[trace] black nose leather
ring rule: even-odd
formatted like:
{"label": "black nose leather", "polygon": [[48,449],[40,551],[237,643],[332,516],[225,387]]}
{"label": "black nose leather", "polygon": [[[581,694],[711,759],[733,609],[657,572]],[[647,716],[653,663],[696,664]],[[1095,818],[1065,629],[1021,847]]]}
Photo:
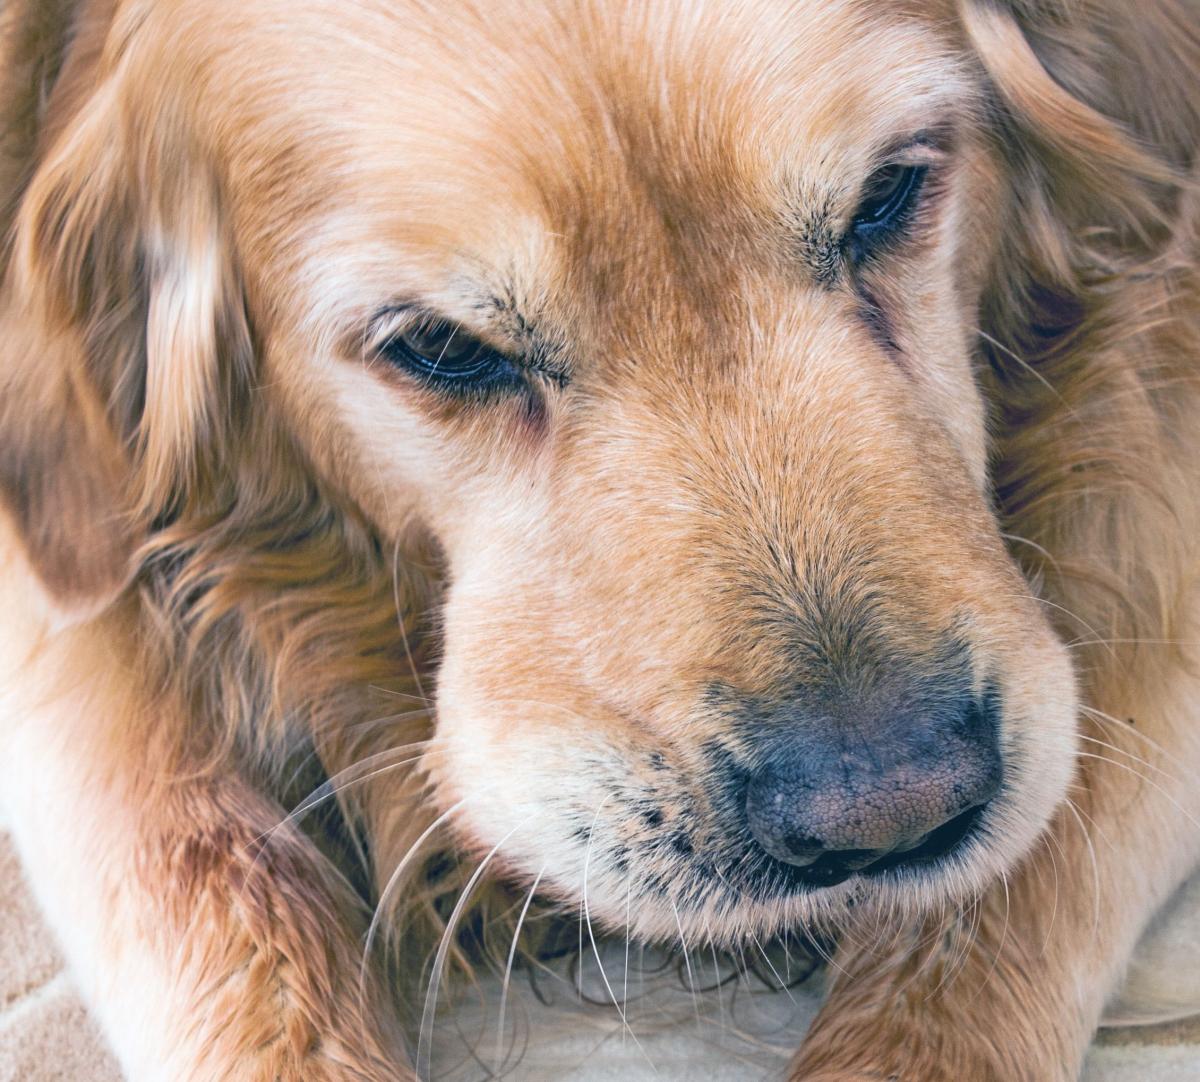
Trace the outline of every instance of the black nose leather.
{"label": "black nose leather", "polygon": [[926,712],[906,708],[893,717],[859,719],[859,724],[797,719],[768,735],[769,753],[749,782],[744,809],[753,839],[771,856],[796,868],[802,880],[814,886],[831,886],[856,873],[868,874],[907,863],[935,860],[955,847],[970,831],[984,806],[999,790],[1002,774],[994,704],[969,699],[949,709],[943,704]]}

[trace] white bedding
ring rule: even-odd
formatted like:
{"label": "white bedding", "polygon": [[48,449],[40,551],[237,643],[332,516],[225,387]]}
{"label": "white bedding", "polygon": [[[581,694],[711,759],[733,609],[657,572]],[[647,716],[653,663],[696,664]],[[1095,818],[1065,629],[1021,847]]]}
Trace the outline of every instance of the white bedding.
{"label": "white bedding", "polygon": [[[820,1003],[820,976],[783,992],[764,964],[765,978],[776,986],[774,991],[757,977],[735,976],[728,966],[721,973],[729,982],[716,989],[712,956],[689,958],[697,995],[691,995],[688,970],[661,966],[657,957],[631,961],[629,983],[625,984],[623,950],[614,945],[604,950],[605,985],[593,955],[588,954],[582,980],[585,1002],[580,1002],[579,979],[558,969],[553,976],[539,975],[538,988],[547,1003],[540,1002],[526,975],[518,974],[509,984],[503,1041],[498,1041],[500,979],[484,981],[486,1002],[472,1001],[437,1015],[430,1075],[441,1082],[474,1082],[499,1077],[527,1082],[629,1082],[702,1077],[705,1082],[754,1082],[778,1078]],[[623,1003],[628,994],[624,1023],[612,997]],[[785,983],[795,975],[781,963],[779,975]],[[471,1048],[477,1049],[481,1063],[472,1059]]]}
{"label": "white bedding", "polygon": [[[540,1003],[525,975],[515,974],[508,989],[504,1040],[496,1039],[502,983],[497,978],[482,981],[483,995],[453,1008],[442,1003],[432,1021],[431,1077],[442,1082],[480,1082],[497,1077],[522,1082],[693,1082],[776,1082],[786,1077],[786,1063],[818,1008],[822,992],[821,975],[785,992],[768,989],[760,979],[740,977],[715,992],[712,956],[691,957],[691,979],[701,991],[691,996],[687,971],[655,969],[657,959],[632,959],[627,985],[622,947],[603,948],[606,985],[591,954],[583,970],[583,992],[590,1003],[580,1004],[578,979],[562,972],[539,978],[538,986],[548,1003]],[[1183,889],[1146,934],[1123,995],[1115,1001],[1110,1014],[1126,1023],[1156,1021],[1200,1012],[1200,877],[1196,877]],[[1200,1052],[1192,1045],[1154,1049],[1149,1074],[1146,1048],[1096,1046],[1089,1056],[1083,1082],[1199,1082]],[[612,1001],[628,994],[627,1027]],[[799,971],[794,971],[777,973],[785,982]],[[777,983],[763,964],[768,981]]]}

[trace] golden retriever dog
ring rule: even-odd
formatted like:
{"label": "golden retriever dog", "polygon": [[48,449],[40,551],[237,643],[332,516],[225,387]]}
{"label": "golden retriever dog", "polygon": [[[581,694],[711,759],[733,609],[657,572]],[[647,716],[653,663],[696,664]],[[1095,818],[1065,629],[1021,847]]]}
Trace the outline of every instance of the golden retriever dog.
{"label": "golden retriever dog", "polygon": [[[732,946],[802,928],[838,931],[828,1000],[791,1069],[792,1080],[1071,1080],[1144,925],[1200,856],[1200,583],[1200,327],[1195,156],[1200,129],[1200,12],[1182,0],[9,0],[3,8],[0,356],[0,776],[7,813],[34,887],[130,1080],[396,1080],[422,1075],[409,992],[447,915],[503,887],[588,916],[598,934]],[[288,811],[311,792],[342,825],[310,830]]]}

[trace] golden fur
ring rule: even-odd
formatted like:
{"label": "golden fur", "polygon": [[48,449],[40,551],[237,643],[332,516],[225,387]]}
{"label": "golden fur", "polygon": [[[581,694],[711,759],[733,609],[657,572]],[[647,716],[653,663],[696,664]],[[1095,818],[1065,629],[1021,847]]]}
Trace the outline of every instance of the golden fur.
{"label": "golden fur", "polygon": [[[1197,858],[1197,540],[1200,536],[1196,145],[1200,130],[1200,13],[1186,0],[825,0],[801,3],[240,0],[9,0],[1,15],[0,505],[5,508],[0,635],[0,779],[30,875],[132,1079],[390,1079],[413,1076],[401,1026],[421,1015],[411,989],[392,1004],[378,966],[359,973],[368,913],[338,858],[287,820],[313,754],[334,792],[410,986],[464,876],[422,863],[439,846],[572,906],[612,929],[728,942],[805,925],[844,932],[832,993],[793,1069],[798,1079],[1070,1080],[1144,923]],[[725,695],[766,704],[827,674],[856,680],[872,643],[924,665],[953,633],[1003,690],[1006,785],[982,838],[940,871],[786,897],[738,895],[699,873],[694,851],[725,860],[709,758],[745,751]],[[378,314],[418,304],[529,360],[529,396],[453,403],[378,359]],[[856,275],[845,271],[836,240],[865,179],[886,155],[913,155],[935,178],[908,243]],[[894,929],[868,950],[861,929]]]}

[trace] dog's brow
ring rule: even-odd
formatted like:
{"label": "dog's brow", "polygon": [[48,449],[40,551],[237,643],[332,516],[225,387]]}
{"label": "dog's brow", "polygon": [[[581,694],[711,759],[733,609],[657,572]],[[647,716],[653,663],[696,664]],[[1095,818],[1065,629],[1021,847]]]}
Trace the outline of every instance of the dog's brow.
{"label": "dog's brow", "polygon": [[564,352],[561,342],[540,324],[535,313],[519,302],[517,289],[507,285],[483,297],[476,306],[480,319],[494,328],[499,335],[517,345],[527,359],[548,369],[557,370],[564,367],[562,359]]}
{"label": "dog's brow", "polygon": [[795,248],[800,259],[810,269],[816,281],[829,284],[837,278],[841,262],[841,250],[832,196],[827,193],[815,200],[809,199],[794,213],[789,215],[786,224],[795,237]]}
{"label": "dog's brow", "polygon": [[520,340],[538,336],[538,330],[530,317],[516,299],[516,290],[511,287],[505,287],[500,290],[484,296],[476,306],[480,316],[514,338]]}

